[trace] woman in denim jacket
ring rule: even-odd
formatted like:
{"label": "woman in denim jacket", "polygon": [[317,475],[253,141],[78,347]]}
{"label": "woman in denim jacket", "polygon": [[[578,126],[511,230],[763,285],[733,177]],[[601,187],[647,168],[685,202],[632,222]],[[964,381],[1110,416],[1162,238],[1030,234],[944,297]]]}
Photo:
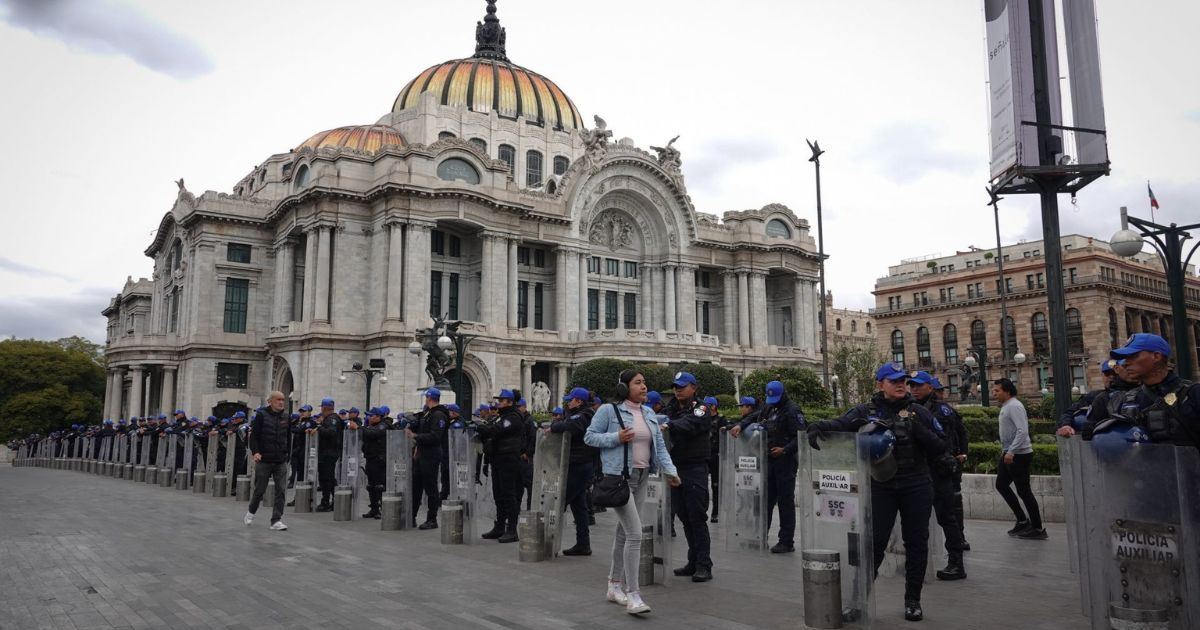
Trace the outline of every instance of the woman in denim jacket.
{"label": "woman in denim jacket", "polygon": [[626,504],[615,509],[618,520],[614,542],[606,598],[611,602],[625,605],[628,614],[650,613],[650,607],[641,599],[638,580],[642,527],[638,509],[645,499],[647,478],[650,473],[662,469],[672,487],[680,484],[676,469],[669,456],[656,415],[646,403],[647,388],[644,375],[639,370],[626,370],[619,375],[620,383],[627,392],[621,402],[600,406],[583,438],[586,444],[601,449],[602,470],[605,475],[622,475],[627,450],[628,456],[630,500]]}

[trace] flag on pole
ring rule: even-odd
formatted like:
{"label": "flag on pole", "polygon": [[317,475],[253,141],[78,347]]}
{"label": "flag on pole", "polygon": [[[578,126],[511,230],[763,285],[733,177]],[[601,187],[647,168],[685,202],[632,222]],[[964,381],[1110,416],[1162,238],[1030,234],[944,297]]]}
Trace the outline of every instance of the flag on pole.
{"label": "flag on pole", "polygon": [[1150,186],[1149,182],[1147,182],[1147,186],[1150,204],[1152,209],[1159,209],[1159,204]]}

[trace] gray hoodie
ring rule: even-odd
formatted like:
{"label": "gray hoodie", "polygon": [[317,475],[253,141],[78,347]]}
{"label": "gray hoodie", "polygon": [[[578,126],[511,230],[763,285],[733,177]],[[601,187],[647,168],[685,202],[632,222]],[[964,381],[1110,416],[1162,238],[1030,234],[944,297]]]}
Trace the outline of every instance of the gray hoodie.
{"label": "gray hoodie", "polygon": [[1004,453],[1022,454],[1033,453],[1029,430],[1027,412],[1023,405],[1017,398],[1012,397],[1002,405],[999,417],[999,430],[1001,446]]}

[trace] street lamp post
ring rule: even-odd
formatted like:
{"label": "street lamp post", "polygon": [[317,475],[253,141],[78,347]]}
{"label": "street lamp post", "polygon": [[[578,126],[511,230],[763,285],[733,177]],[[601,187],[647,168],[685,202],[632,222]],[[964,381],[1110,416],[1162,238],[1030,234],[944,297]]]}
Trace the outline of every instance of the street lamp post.
{"label": "street lamp post", "polygon": [[830,380],[832,387],[833,406],[836,407],[838,406],[838,394],[837,389],[839,378],[837,374],[835,374],[830,377]]}
{"label": "street lamp post", "polygon": [[[1186,230],[1200,229],[1200,223],[1182,226],[1173,223],[1167,226],[1129,216],[1126,206],[1120,208],[1122,227],[1110,240],[1112,251],[1123,257],[1132,257],[1141,252],[1145,237],[1157,251],[1165,268],[1171,303],[1177,372],[1183,379],[1192,380],[1193,374],[1190,352],[1191,348],[1185,298],[1186,267],[1200,244],[1193,245],[1190,251],[1184,256],[1184,241],[1192,237]],[[1131,224],[1138,232],[1128,229]]]}
{"label": "street lamp post", "polygon": [[1008,357],[1009,339],[1008,319],[1006,299],[1007,293],[1007,284],[1004,272],[1004,264],[999,224],[998,204],[1003,198],[989,188],[990,201],[988,205],[993,207],[995,220],[996,248],[996,258],[998,269],[999,281],[998,285],[1000,297],[1001,315],[1001,335],[1003,351],[1003,356]]}
{"label": "street lamp post", "polygon": [[[469,335],[457,331],[458,326],[454,322],[447,324],[448,332],[438,337],[436,342],[439,348],[446,351],[454,347],[455,353],[455,368],[456,372],[453,386],[456,400],[461,405],[466,402],[464,395],[463,367],[467,348],[472,340],[476,339],[479,335]],[[420,355],[422,348],[418,341],[413,341],[408,348],[413,355]]]}
{"label": "street lamp post", "polygon": [[[988,348],[975,347],[964,350],[966,355],[962,363],[969,369],[973,369],[978,365],[978,370],[980,389],[980,401],[982,406],[989,406],[990,398],[989,385],[986,372]],[[1025,362],[1027,358],[1025,354],[1019,351],[1014,353],[1011,359],[1018,367]]]}
{"label": "street lamp post", "polygon": [[356,374],[364,377],[366,384],[366,399],[364,413],[371,408],[371,386],[374,378],[378,373],[380,384],[386,384],[389,380],[384,373],[386,365],[385,360],[381,358],[376,359],[370,359],[368,367],[364,368],[360,362],[356,362],[352,364],[352,368],[348,370],[342,370],[338,379],[341,384],[347,382],[347,374]]}
{"label": "street lamp post", "polygon": [[824,152],[819,146],[819,141],[807,141],[813,156],[808,160],[814,163],[816,179],[816,201],[818,240],[820,291],[820,302],[821,314],[819,319],[821,332],[820,348],[822,355],[822,374],[824,383],[829,383],[830,379],[827,346],[827,322],[828,316],[826,305],[825,257],[823,243],[823,228],[820,165],[820,157]]}

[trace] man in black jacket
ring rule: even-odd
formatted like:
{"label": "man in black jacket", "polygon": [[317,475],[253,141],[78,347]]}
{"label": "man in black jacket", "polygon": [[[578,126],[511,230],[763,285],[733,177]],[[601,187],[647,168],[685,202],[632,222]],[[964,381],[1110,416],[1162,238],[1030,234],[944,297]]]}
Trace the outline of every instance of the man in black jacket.
{"label": "man in black jacket", "polygon": [[341,456],[342,444],[341,438],[342,430],[341,420],[334,410],[334,401],[328,397],[321,401],[321,416],[315,428],[308,430],[318,435],[318,483],[321,494],[321,501],[315,512],[328,512],[333,511],[332,496],[336,482],[336,465]]}
{"label": "man in black jacket", "polygon": [[765,405],[758,414],[748,415],[729,432],[735,438],[751,424],[756,422],[761,424],[767,432],[768,437],[767,516],[769,529],[774,508],[778,506],[780,517],[780,525],[777,544],[770,549],[772,553],[794,553],[795,513],[795,487],[798,468],[798,433],[806,428],[804,415],[799,406],[787,396],[786,389],[781,381],[770,381],[765,388]]}
{"label": "man in black jacket", "polygon": [[412,518],[415,525],[423,493],[427,501],[427,513],[425,522],[417,528],[423,530],[437,529],[437,514],[440,508],[440,496],[438,488],[441,466],[443,437],[449,423],[445,407],[440,404],[441,391],[431,387],[425,391],[425,409],[415,416],[404,429],[408,437],[415,445],[413,457],[414,462],[412,481],[413,489]]}
{"label": "man in black jacket", "polygon": [[569,462],[563,502],[570,508],[575,523],[576,545],[561,552],[565,556],[591,556],[589,523],[591,518],[587,506],[586,496],[588,484],[594,476],[593,463],[595,449],[585,444],[583,438],[592,420],[593,412],[588,404],[591,396],[585,388],[578,387],[571,390],[563,399],[567,406],[563,419],[552,422],[547,430],[552,433],[567,433],[570,440]]}
{"label": "man in black jacket", "polygon": [[[369,502],[369,511],[361,516],[365,519],[381,519],[381,500],[386,487],[387,426],[382,423],[382,414],[378,408],[370,408],[367,413],[367,424],[361,430],[362,450],[365,461]],[[351,415],[357,421],[357,413]]]}
{"label": "man in black jacket", "polygon": [[683,527],[689,549],[687,565],[673,570],[676,576],[691,576],[693,582],[705,582],[712,579],[711,541],[708,529],[709,480],[710,434],[712,430],[712,419],[702,405],[696,400],[697,382],[695,376],[686,372],[678,372],[674,379],[675,397],[667,403],[662,412],[669,418],[663,428],[669,431],[671,447],[669,451],[672,460],[678,470],[681,484],[672,488],[672,506]]}
{"label": "man in black jacket", "polygon": [[489,463],[497,514],[497,519],[494,529],[480,536],[485,539],[495,539],[503,544],[519,541],[516,530],[522,486],[521,481],[520,459],[525,443],[525,420],[514,405],[517,399],[512,390],[504,389],[497,395],[499,416],[478,425],[476,430],[479,436],[488,443],[486,451]]}
{"label": "man in black jacket", "polygon": [[961,463],[967,459],[967,436],[964,424],[956,411],[948,404],[937,400],[933,393],[934,388],[933,377],[925,371],[918,371],[911,376],[908,382],[910,392],[917,403],[929,410],[933,418],[933,429],[946,444],[949,456],[954,458],[953,465],[943,467],[931,465],[931,475],[934,492],[934,509],[938,524],[942,527],[945,535],[945,545],[948,555],[948,566],[935,572],[939,580],[958,580],[966,578],[963,556],[965,542],[963,538],[963,526],[960,520],[961,510],[955,507],[961,505]]}
{"label": "man in black jacket", "polygon": [[273,478],[275,483],[271,522],[271,529],[277,531],[286,530],[287,526],[281,520],[285,503],[285,493],[287,477],[287,465],[290,455],[289,449],[290,427],[289,417],[284,411],[284,396],[282,392],[274,391],[269,395],[268,406],[258,411],[252,421],[249,433],[249,445],[255,464],[255,485],[247,513],[244,518],[245,525],[250,526],[267,487],[269,479]]}

